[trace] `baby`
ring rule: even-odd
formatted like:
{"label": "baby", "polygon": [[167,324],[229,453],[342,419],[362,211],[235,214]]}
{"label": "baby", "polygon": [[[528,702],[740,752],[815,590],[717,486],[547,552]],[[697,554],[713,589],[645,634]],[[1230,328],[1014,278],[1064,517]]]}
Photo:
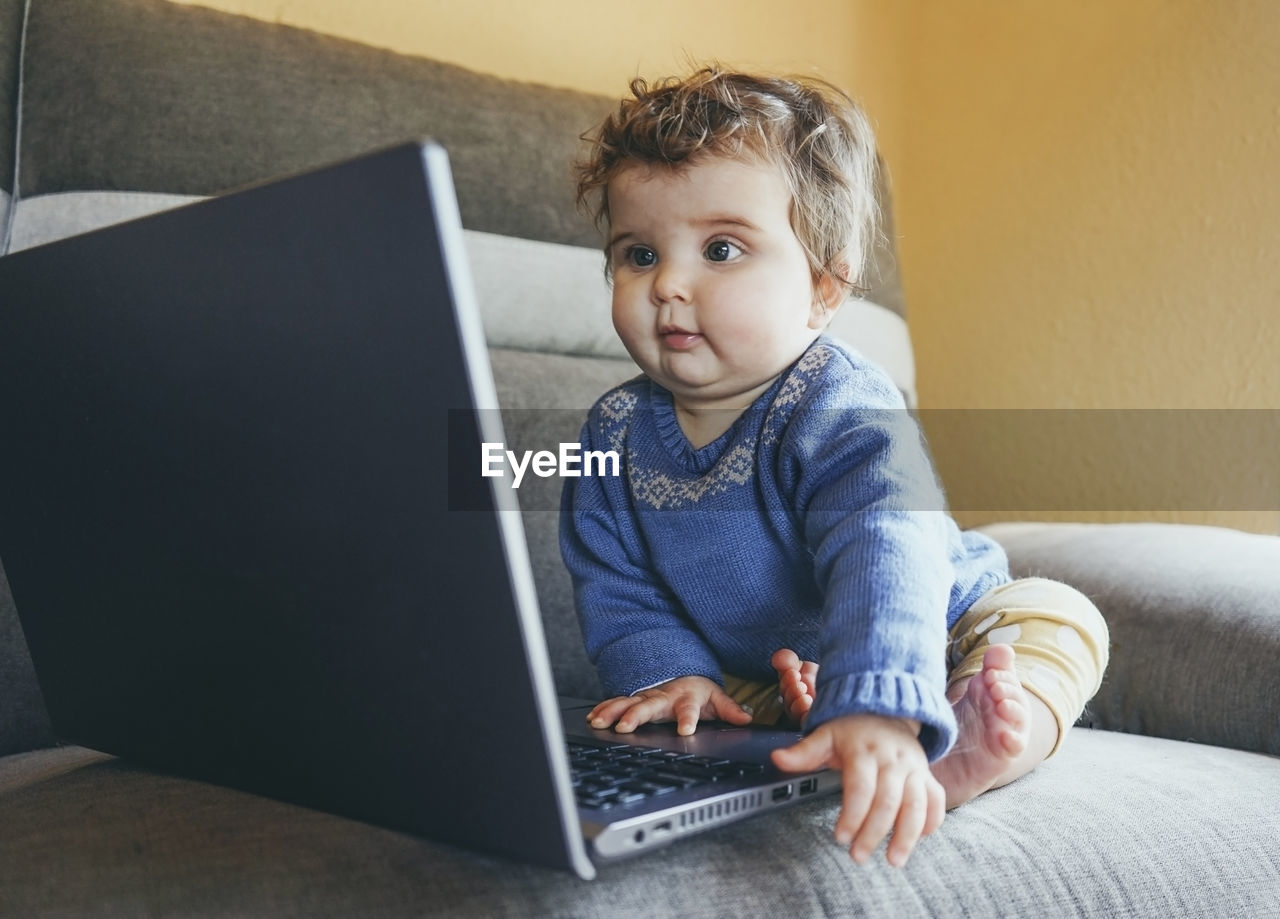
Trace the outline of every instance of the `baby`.
{"label": "baby", "polygon": [[851,292],[859,289],[875,232],[875,151],[867,120],[845,95],[819,81],[752,76],[712,67],[680,80],[632,83],[632,93],[592,136],[591,154],[579,168],[579,193],[605,231],[614,327],[644,375],[607,392],[592,409],[582,434],[583,450],[616,450],[624,459],[622,475],[566,479],[561,540],[587,648],[609,696],[587,716],[592,726],[627,733],[646,722],[675,721],[680,734],[693,733],[699,719],[803,724],[807,736],[773,756],[786,772],[831,767],[842,773],[843,795],[834,838],[862,864],[890,834],[887,860],[899,867],[949,809],[1026,773],[1056,749],[1102,680],[1108,645],[1106,624],[1089,600],[1067,586],[1040,579],[1011,580],[1003,550],[979,533],[962,533],[947,513],[919,432],[886,373],[823,331]]}

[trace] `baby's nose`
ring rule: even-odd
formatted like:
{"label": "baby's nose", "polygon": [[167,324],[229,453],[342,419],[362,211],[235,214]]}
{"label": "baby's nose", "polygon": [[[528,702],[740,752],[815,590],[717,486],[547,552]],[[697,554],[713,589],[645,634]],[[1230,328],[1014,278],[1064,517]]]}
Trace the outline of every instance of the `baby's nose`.
{"label": "baby's nose", "polygon": [[691,275],[687,268],[674,260],[670,260],[660,264],[653,275],[653,285],[652,289],[655,301],[659,303],[689,300],[692,283]]}

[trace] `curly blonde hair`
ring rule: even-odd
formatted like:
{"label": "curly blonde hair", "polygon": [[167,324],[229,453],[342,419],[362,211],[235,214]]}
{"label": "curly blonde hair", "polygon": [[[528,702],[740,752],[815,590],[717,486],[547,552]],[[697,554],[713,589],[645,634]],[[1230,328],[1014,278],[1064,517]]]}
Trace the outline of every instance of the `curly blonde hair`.
{"label": "curly blonde hair", "polygon": [[873,245],[878,217],[875,189],[876,153],[873,133],[865,115],[847,94],[825,81],[804,77],[755,76],[710,65],[684,78],[669,78],[650,83],[639,77],[630,82],[632,97],[623,99],[617,110],[582,138],[591,145],[586,157],[576,165],[578,202],[602,230],[609,226],[608,183],[624,169],[640,163],[678,169],[702,156],[754,156],[779,167],[792,197],[791,225],[807,255],[815,281],[830,276],[852,290],[860,290]]}

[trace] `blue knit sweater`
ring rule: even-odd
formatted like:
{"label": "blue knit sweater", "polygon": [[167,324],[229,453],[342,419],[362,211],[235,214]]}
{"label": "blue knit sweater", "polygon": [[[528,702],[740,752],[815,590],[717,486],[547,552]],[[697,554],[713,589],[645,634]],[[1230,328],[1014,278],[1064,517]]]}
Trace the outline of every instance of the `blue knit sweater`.
{"label": "blue knit sweater", "polygon": [[954,741],[956,726],[944,694],[947,630],[979,596],[1010,578],[1000,546],[976,533],[962,533],[947,513],[917,427],[893,384],[880,369],[824,335],[718,439],[695,450],[679,428],[671,393],[643,376],[607,392],[592,409],[582,434],[583,450],[616,450],[622,458],[621,474],[565,479],[560,548],[571,574],[586,647],[609,695],[626,695],[679,676],[702,675],[720,683],[723,672],[758,681],[776,678],[768,659],[781,646],[820,663],[816,700],[805,725],[810,729],[841,714],[869,712],[921,721],[921,741],[931,760],[942,756]]}

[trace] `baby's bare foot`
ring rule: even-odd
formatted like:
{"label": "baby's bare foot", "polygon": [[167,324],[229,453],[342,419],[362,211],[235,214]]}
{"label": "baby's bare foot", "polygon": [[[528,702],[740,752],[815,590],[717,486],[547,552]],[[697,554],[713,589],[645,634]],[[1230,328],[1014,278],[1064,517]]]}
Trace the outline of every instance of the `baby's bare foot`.
{"label": "baby's bare foot", "polygon": [[1015,653],[1009,645],[993,645],[984,653],[983,670],[964,683],[953,687],[952,707],[959,726],[958,740],[947,756],[933,764],[931,771],[946,791],[946,808],[951,809],[996,786],[1027,748],[1031,725],[1031,709],[1028,696],[1013,670]]}
{"label": "baby's bare foot", "polygon": [[779,688],[786,718],[798,727],[811,708],[816,694],[816,678],[818,666],[815,662],[808,661],[802,662],[794,651],[784,648],[775,652],[771,659],[771,664],[778,674]]}

